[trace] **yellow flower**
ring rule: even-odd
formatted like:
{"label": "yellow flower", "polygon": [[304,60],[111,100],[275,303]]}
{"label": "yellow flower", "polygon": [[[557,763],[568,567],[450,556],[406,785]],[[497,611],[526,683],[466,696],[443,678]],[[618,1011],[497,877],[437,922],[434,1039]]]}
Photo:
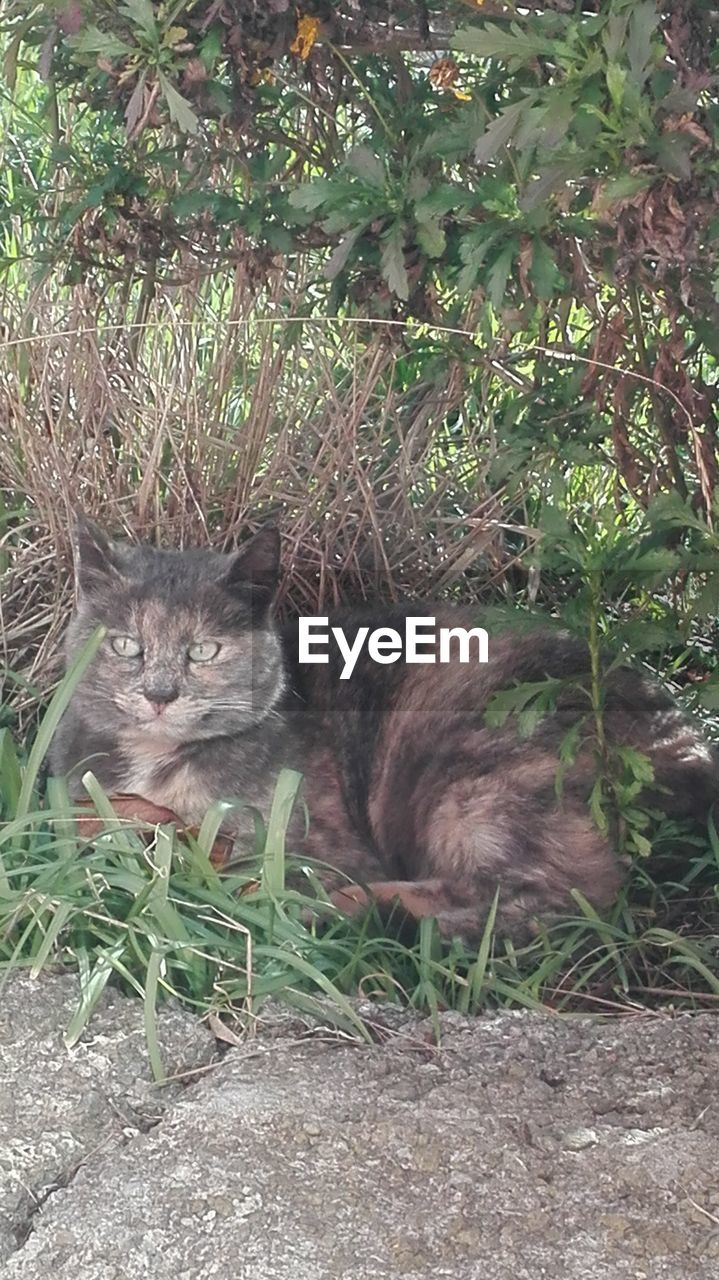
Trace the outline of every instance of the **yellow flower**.
{"label": "yellow flower", "polygon": [[290,46],[290,52],[299,55],[303,60],[307,59],[317,39],[321,24],[319,19],[305,15],[300,15],[298,10],[298,19],[297,32],[295,38]]}

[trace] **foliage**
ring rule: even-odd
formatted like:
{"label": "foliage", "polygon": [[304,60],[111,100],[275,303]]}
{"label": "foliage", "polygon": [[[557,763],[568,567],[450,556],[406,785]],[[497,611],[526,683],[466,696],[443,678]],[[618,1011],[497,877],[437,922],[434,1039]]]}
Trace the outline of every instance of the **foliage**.
{"label": "foliage", "polygon": [[151,297],[162,282],[244,263],[260,283],[281,256],[309,255],[309,306],[397,320],[412,317],[476,332],[508,389],[497,420],[508,444],[504,465],[515,472],[537,451],[598,458],[606,438],[626,489],[643,502],[668,485],[709,509],[716,475],[714,406],[719,225],[715,202],[719,108],[712,88],[719,52],[716,9],[706,0],[618,0],[576,7],[564,0],[524,7],[431,0],[421,5],[311,1],[298,10],[283,0],[259,7],[250,0],[132,0],[88,6],[84,0],[45,0],[29,9],[17,0],[5,16],[6,82],[16,104],[5,151],[4,227],[7,265],[25,255],[49,266],[64,260],[67,280],[103,280],[135,274]]}

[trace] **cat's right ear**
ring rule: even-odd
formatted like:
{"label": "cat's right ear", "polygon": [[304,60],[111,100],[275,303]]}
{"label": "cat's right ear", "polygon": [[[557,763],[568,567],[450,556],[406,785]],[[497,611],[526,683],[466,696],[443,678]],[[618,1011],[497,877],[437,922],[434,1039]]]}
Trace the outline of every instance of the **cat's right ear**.
{"label": "cat's right ear", "polygon": [[74,541],[76,576],[81,592],[91,594],[112,585],[117,585],[122,577],[118,553],[117,549],[102,529],[83,513],[76,513]]}
{"label": "cat's right ear", "polygon": [[228,567],[223,580],[224,587],[231,592],[238,591],[242,592],[251,591],[260,605],[270,603],[277,589],[280,573],[280,552],[281,548],[279,531],[275,525],[266,525],[261,529],[235,553],[227,557]]}

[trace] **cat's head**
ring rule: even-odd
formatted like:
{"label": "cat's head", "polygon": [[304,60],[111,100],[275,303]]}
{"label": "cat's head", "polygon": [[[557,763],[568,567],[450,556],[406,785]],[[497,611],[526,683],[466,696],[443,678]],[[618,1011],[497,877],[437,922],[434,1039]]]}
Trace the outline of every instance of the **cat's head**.
{"label": "cat's head", "polygon": [[76,692],[74,701],[97,727],[117,732],[127,727],[180,742],[244,730],[268,716],[284,689],[284,672],[280,642],[270,615],[279,575],[279,533],[267,526],[237,552],[224,554],[205,549],[173,551],[116,543],[83,515],[76,522],[75,545],[78,603],[67,633],[66,654],[71,661],[99,623],[107,627],[107,635]]}

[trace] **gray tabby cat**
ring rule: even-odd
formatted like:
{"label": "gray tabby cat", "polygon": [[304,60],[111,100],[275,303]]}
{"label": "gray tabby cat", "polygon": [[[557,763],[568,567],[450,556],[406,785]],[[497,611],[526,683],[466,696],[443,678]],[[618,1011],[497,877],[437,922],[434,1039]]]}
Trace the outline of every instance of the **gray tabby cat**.
{"label": "gray tabby cat", "polygon": [[[298,662],[297,624],[279,628],[271,611],[279,573],[279,536],[267,528],[233,555],[200,550],[180,552],[117,544],[83,517],[77,529],[78,604],[68,629],[65,655],[72,660],[99,622],[108,627],[106,638],[79,686],[57,732],[50,757],[54,773],[68,775],[73,796],[84,799],[80,776],[91,768],[108,793],[138,795],[194,826],[217,798],[241,798],[267,814],[278,771],[285,765],[302,771],[310,822],[297,815],[288,846],[329,866],[325,879],[337,905],[350,912],[398,900],[411,916],[435,915],[443,934],[477,941],[498,886],[500,890],[499,927],[519,939],[533,919],[573,910],[573,887],[600,908],[610,904],[621,882],[621,866],[609,842],[594,825],[586,806],[595,775],[590,743],[566,775],[560,802],[555,794],[559,747],[570,726],[588,713],[585,646],[553,630],[491,636],[488,665],[378,665],[363,651],[350,680],[339,680],[342,661],[337,655],[321,666]],[[605,723],[610,744],[631,744],[651,757],[655,773],[653,800],[661,809],[703,820],[719,791],[717,762],[697,730],[661,689],[630,669],[617,669],[607,678]],[[488,729],[483,716],[490,696],[515,682],[547,677],[578,677],[529,740],[519,738],[513,717],[500,729]],[[410,609],[383,608],[372,611],[343,611],[334,619],[351,642],[360,625],[397,627]],[[431,609],[440,624],[473,626],[470,615],[441,606]],[[253,843],[248,819],[235,815],[228,826],[240,846]]]}

